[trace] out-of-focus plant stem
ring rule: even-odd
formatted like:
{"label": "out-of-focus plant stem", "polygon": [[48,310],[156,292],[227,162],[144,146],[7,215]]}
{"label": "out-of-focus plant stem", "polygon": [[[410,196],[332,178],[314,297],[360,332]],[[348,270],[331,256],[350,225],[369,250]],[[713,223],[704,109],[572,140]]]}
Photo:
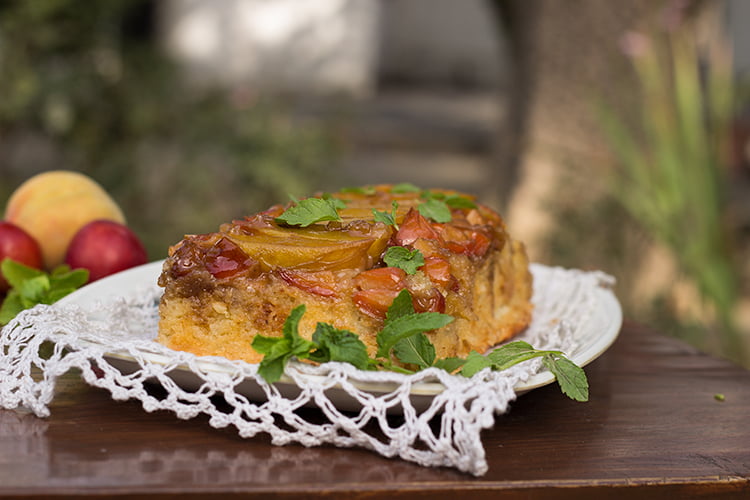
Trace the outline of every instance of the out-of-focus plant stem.
{"label": "out-of-focus plant stem", "polygon": [[733,88],[730,58],[727,51],[714,51],[709,58],[701,58],[695,39],[688,33],[661,33],[651,39],[639,34],[638,50],[631,53],[641,92],[640,114],[634,131],[608,109],[602,109],[602,123],[621,168],[617,170],[615,192],[624,206],[656,239],[660,240],[672,250],[684,273],[694,282],[704,298],[712,305],[722,332],[722,350],[727,356],[737,358],[743,352],[741,339],[732,318],[738,295],[738,273],[734,266],[726,222],[724,186],[724,156],[733,110]]}

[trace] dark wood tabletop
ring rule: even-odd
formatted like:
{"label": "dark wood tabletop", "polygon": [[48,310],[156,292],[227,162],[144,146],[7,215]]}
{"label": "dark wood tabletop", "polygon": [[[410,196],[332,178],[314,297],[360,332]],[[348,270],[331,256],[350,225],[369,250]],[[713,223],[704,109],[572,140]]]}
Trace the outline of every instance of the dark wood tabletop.
{"label": "dark wood tabletop", "polygon": [[0,498],[212,498],[405,498],[414,499],[431,498],[514,499],[727,498],[750,498],[750,373],[725,361],[699,353],[684,343],[628,321],[612,348],[586,368],[590,384],[590,402],[577,403],[564,397],[553,384],[522,395],[505,415],[497,416],[494,427],[482,433],[489,465],[488,473],[478,478],[451,469],[425,468],[401,460],[384,458],[366,450],[326,447],[272,446],[267,438],[242,439],[230,429],[215,430],[202,418],[184,421],[167,412],[146,413],[136,401],[115,402],[106,391],[88,386],[73,372],[59,380],[50,418],[42,419],[18,410],[0,410]]}

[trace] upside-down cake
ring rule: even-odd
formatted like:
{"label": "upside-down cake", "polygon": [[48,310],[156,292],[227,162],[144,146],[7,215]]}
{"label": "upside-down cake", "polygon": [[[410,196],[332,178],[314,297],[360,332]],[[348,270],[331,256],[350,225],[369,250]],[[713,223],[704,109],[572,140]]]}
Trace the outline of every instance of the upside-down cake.
{"label": "upside-down cake", "polygon": [[[532,280],[523,244],[511,239],[500,216],[471,197],[452,191],[419,191],[382,185],[318,196],[339,200],[338,220],[313,223],[305,227],[287,225],[280,217],[293,204],[274,206],[264,212],[222,225],[216,233],[189,235],[171,248],[158,283],[165,288],[160,304],[159,342],[173,349],[258,363],[263,357],[251,347],[255,335],[280,336],[285,319],[293,308],[303,303],[307,308],[299,326],[300,335],[309,339],[319,321],[357,333],[373,357],[377,349],[375,337],[395,296],[403,289],[410,291],[415,311],[440,311],[456,318],[448,325],[428,333],[439,358],[467,355],[472,349],[480,352],[523,331],[531,319]],[[392,245],[420,251],[425,263],[412,275],[398,267],[386,265],[382,257]],[[420,210],[427,201],[441,199],[450,210],[447,221],[438,222]],[[385,221],[375,213],[391,214],[391,221]]]}

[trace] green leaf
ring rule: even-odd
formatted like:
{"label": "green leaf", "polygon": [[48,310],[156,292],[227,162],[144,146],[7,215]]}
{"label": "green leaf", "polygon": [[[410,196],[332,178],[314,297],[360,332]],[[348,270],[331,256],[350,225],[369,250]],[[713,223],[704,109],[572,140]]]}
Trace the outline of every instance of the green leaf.
{"label": "green leaf", "polygon": [[88,281],[89,275],[89,271],[83,268],[74,270],[70,270],[67,266],[61,266],[53,271],[50,277],[50,284],[51,290],[63,290],[67,289],[72,291],[84,285]]}
{"label": "green leaf", "polygon": [[306,309],[305,305],[299,305],[291,311],[284,324],[281,337],[267,337],[258,335],[253,339],[252,346],[256,351],[264,355],[258,369],[258,374],[262,376],[267,382],[272,383],[279,380],[287,363],[292,357],[305,358],[315,346],[314,343],[299,336],[298,331],[299,322]]}
{"label": "green leaf", "polygon": [[447,205],[452,208],[460,208],[468,209],[477,208],[476,203],[469,198],[465,196],[457,195],[453,194],[445,197],[444,200]]}
{"label": "green leaf", "polygon": [[586,375],[583,369],[568,359],[553,353],[547,353],[542,359],[543,364],[554,374],[562,392],[573,400],[581,402],[588,401],[589,395],[589,387]]}
{"label": "green leaf", "polygon": [[449,315],[433,312],[424,312],[422,313],[416,313],[399,316],[394,319],[386,318],[383,329],[377,334],[376,339],[378,346],[377,356],[382,357],[388,357],[390,351],[397,342],[402,339],[410,336],[440,328],[452,322],[454,318]]}
{"label": "green leaf", "polygon": [[286,211],[276,218],[277,222],[283,223],[288,225],[306,227],[317,222],[328,221],[337,221],[341,220],[338,211],[339,203],[332,198],[327,199],[319,198],[308,198],[299,201],[287,209]]}
{"label": "green leaf", "polygon": [[362,187],[345,187],[339,190],[342,193],[349,193],[365,195],[370,196],[368,195],[373,195],[377,192],[374,186],[364,186]]}
{"label": "green leaf", "polygon": [[492,366],[492,361],[488,358],[475,351],[471,351],[462,367],[460,374],[466,377],[471,377],[482,370]]}
{"label": "green leaf", "polygon": [[387,249],[384,255],[383,260],[388,266],[400,268],[410,275],[415,274],[419,267],[423,266],[425,262],[423,254],[417,249],[410,250],[401,246],[392,246]]}
{"label": "green leaf", "polygon": [[501,371],[526,360],[546,355],[553,351],[542,351],[534,349],[531,345],[523,341],[516,341],[497,347],[486,356],[492,361],[495,370]]}
{"label": "green leaf", "polygon": [[20,296],[16,290],[11,289],[6,296],[0,308],[0,325],[4,325],[10,322],[17,314],[26,309],[22,303]]}
{"label": "green leaf", "polygon": [[323,199],[331,204],[334,208],[338,210],[345,209],[347,206],[347,201],[333,196],[329,193],[325,193],[322,195],[322,199]]}
{"label": "green leaf", "polygon": [[450,373],[454,372],[466,364],[466,360],[461,358],[455,357],[450,357],[436,360],[433,364],[434,367],[444,370]]}
{"label": "green leaf", "polygon": [[394,200],[391,205],[392,209],[390,213],[378,210],[373,208],[372,211],[375,221],[384,223],[384,224],[393,226],[398,231],[398,225],[396,222],[396,218],[398,203]]}
{"label": "green leaf", "polygon": [[405,182],[403,183],[399,183],[395,185],[391,188],[391,192],[396,194],[400,194],[414,192],[420,192],[421,188],[411,183]]}
{"label": "green leaf", "polygon": [[432,366],[435,360],[436,353],[434,346],[423,332],[400,340],[393,347],[394,354],[398,360],[404,363],[417,365],[421,369]]}
{"label": "green leaf", "polygon": [[452,221],[452,216],[450,208],[444,201],[433,198],[431,198],[417,206],[418,211],[425,217],[433,220],[439,223],[446,223]]}
{"label": "green leaf", "polygon": [[399,292],[399,293],[393,301],[386,314],[386,322],[397,319],[399,317],[415,313],[410,292],[405,289]]}
{"label": "green leaf", "polygon": [[477,207],[476,203],[468,197],[457,194],[446,194],[441,192],[423,191],[420,196],[426,200],[430,200],[432,199],[444,202],[448,206],[452,208],[462,208],[469,209]]}
{"label": "green leaf", "polygon": [[317,349],[310,354],[309,359],[321,363],[331,361],[338,361],[350,363],[359,369],[366,370],[370,368],[370,359],[365,345],[356,334],[346,330],[340,330],[327,323],[318,323],[312,338],[313,342],[317,345]]}
{"label": "green leaf", "polygon": [[45,274],[43,271],[26,266],[9,258],[5,258],[0,265],[0,270],[12,289],[20,286],[27,280],[32,279]]}
{"label": "green leaf", "polygon": [[21,297],[29,301],[39,303],[43,303],[44,297],[50,289],[50,279],[48,275],[44,273],[43,274],[25,280],[15,287]]}

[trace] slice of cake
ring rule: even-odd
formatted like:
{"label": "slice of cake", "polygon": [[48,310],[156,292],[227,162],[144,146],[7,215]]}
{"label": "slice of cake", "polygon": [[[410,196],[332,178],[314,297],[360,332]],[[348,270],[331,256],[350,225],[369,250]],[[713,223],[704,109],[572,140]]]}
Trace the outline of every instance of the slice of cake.
{"label": "slice of cake", "polygon": [[[451,315],[456,319],[446,326],[428,333],[439,358],[467,355],[472,349],[480,352],[521,332],[530,322],[532,282],[524,246],[510,237],[500,216],[467,195],[451,191],[423,191],[401,186],[382,185],[322,195],[284,206],[277,205],[265,211],[221,226],[216,233],[187,236],[171,248],[158,283],[165,289],[160,305],[159,342],[173,349],[258,363],[263,357],[250,346],[256,335],[280,336],[285,319],[293,308],[303,303],[307,308],[298,329],[302,336],[310,339],[318,321],[358,334],[373,357],[377,349],[375,336],[382,326],[387,309],[401,290],[408,289],[416,312],[433,311]],[[391,247],[403,247],[397,250],[419,266],[393,264]],[[327,211],[322,217],[315,214],[318,205]]]}

